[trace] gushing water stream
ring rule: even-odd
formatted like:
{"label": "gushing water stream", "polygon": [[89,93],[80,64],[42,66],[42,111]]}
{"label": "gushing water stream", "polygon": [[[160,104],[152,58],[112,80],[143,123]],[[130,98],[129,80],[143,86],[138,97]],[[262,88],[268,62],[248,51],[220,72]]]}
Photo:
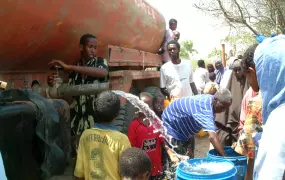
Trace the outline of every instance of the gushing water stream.
{"label": "gushing water stream", "polygon": [[[150,124],[151,125],[155,128],[155,132],[160,132],[161,136],[170,144],[173,152],[182,160],[183,160],[184,166],[186,171],[190,172],[194,172],[204,174],[208,174],[213,172],[209,170],[209,167],[213,167],[215,165],[211,164],[207,164],[203,165],[203,163],[197,166],[197,165],[193,166],[186,161],[186,160],[190,158],[188,156],[184,156],[177,153],[175,151],[173,148],[175,148],[178,146],[174,146],[171,142],[172,136],[171,136],[167,134],[167,130],[163,125],[163,121],[156,115],[154,111],[150,109],[148,105],[142,101],[136,96],[129,93],[126,93],[122,91],[117,90],[113,90],[114,93],[128,100],[134,107],[138,108],[140,112],[144,114],[146,118],[143,120],[149,120]],[[175,172],[170,172],[168,171],[165,173],[170,174],[175,174]],[[178,164],[173,164],[172,167],[177,167]],[[219,170],[215,170],[213,171],[217,171]]]}
{"label": "gushing water stream", "polygon": [[163,125],[163,121],[156,115],[154,111],[150,109],[148,105],[142,101],[136,96],[129,93],[126,93],[122,91],[117,90],[113,90],[114,93],[126,99],[135,107],[139,109],[139,112],[143,113],[146,117],[144,120],[149,120],[151,126],[152,124],[153,128],[154,126],[155,132],[160,132],[161,136],[173,147],[171,147],[173,151],[180,159],[184,160],[188,159],[188,156],[184,156],[179,154],[175,152],[173,148],[174,148],[178,147],[174,145],[171,143],[172,136],[171,136],[167,134],[167,130]]}

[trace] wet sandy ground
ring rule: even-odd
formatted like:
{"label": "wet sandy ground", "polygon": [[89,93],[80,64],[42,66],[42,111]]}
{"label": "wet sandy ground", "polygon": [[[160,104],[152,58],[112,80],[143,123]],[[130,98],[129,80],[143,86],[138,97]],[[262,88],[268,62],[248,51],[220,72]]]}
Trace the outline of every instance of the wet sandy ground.
{"label": "wet sandy ground", "polygon": [[196,148],[195,146],[195,154],[194,152],[195,158],[201,158],[206,157],[208,150],[209,152],[210,143],[208,139],[208,136],[203,136],[205,137],[196,137],[195,140],[196,141],[195,144]]}
{"label": "wet sandy ground", "polygon": [[[206,155],[209,149],[209,143],[208,136],[203,136],[205,137],[196,137],[195,140],[196,140],[195,145],[195,158],[201,158],[206,157]],[[50,179],[51,180],[74,180],[73,175],[73,171],[74,165],[69,165],[66,170],[64,174],[60,176],[56,176]]]}

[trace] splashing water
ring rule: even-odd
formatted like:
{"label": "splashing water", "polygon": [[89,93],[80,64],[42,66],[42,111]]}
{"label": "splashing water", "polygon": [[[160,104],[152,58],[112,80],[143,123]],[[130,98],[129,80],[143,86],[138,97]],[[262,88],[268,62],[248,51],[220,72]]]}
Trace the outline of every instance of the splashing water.
{"label": "splashing water", "polygon": [[202,161],[197,163],[191,164],[190,165],[187,161],[183,161],[182,170],[186,171],[192,174],[202,175],[206,175],[222,173],[231,170],[233,167],[233,165],[226,162],[204,162]]}
{"label": "splashing water", "polygon": [[[154,127],[155,131],[153,132],[160,132],[161,136],[170,144],[172,151],[183,161],[181,162],[182,166],[182,170],[192,174],[203,175],[208,175],[220,173],[228,171],[233,168],[233,165],[226,162],[205,162],[203,161],[192,164],[186,161],[190,157],[181,155],[175,152],[174,148],[178,147],[174,145],[171,142],[172,136],[171,136],[167,134],[167,130],[163,125],[163,121],[156,115],[154,111],[150,109],[148,105],[142,101],[136,96],[129,93],[126,93],[122,91],[117,90],[113,90],[112,92],[128,100],[134,107],[138,108],[140,112],[144,114],[146,118],[143,120],[148,120],[150,124]],[[165,171],[166,175],[174,178],[175,174],[175,169],[177,168],[178,164],[172,164],[172,168],[169,169]]]}
{"label": "splashing water", "polygon": [[178,147],[176,146],[171,143],[172,136],[171,136],[167,134],[167,130],[163,125],[163,121],[156,115],[154,111],[150,109],[148,105],[142,101],[136,96],[129,93],[126,93],[122,91],[116,90],[112,90],[112,92],[126,99],[134,106],[140,110],[138,111],[142,113],[147,117],[143,120],[149,120],[151,126],[152,125],[153,126],[155,130],[154,132],[160,132],[162,137],[171,145],[172,150],[180,159],[185,160],[190,158],[188,156],[184,156],[177,153],[175,151],[173,148],[174,148]]}

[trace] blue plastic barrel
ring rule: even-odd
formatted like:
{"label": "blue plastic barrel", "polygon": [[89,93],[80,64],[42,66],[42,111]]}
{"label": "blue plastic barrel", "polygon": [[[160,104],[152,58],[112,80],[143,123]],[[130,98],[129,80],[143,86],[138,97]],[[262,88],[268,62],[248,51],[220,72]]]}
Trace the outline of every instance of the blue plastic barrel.
{"label": "blue plastic barrel", "polygon": [[[176,180],[199,180],[203,179],[208,180],[236,180],[236,176],[237,171],[233,163],[232,162],[225,159],[219,159],[199,158],[194,158],[196,159],[192,159],[185,161],[187,162],[181,162],[178,166],[176,170]],[[213,163],[225,163],[228,168],[221,168],[221,172],[217,173],[208,174],[204,174],[195,172],[192,172],[186,169],[189,164],[194,167],[198,165],[196,164],[207,163]]]}
{"label": "blue plastic barrel", "polygon": [[237,170],[237,174],[236,175],[238,180],[244,180],[245,174],[246,174],[247,164],[247,158],[244,156],[237,153],[229,146],[225,146],[224,149],[224,150],[227,155],[226,157],[222,157],[215,149],[210,150],[207,155],[207,158],[216,159],[226,159],[234,163],[235,166]]}
{"label": "blue plastic barrel", "polygon": [[7,180],[5,173],[4,165],[3,162],[1,152],[0,153],[0,179],[3,180]]}

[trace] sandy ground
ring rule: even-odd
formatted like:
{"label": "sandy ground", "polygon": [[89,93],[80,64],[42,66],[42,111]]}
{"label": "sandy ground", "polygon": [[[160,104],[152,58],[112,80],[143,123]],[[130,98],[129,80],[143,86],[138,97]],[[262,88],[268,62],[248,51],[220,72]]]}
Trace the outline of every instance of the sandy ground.
{"label": "sandy ground", "polygon": [[[196,137],[195,147],[196,145],[195,152],[195,158],[201,158],[206,157],[206,155],[209,149],[209,143],[208,136],[203,136],[205,137]],[[74,180],[73,175],[72,177],[73,171],[73,166],[71,165],[69,166],[68,166],[64,174],[60,176],[56,176],[50,179],[51,180]]]}
{"label": "sandy ground", "polygon": [[208,139],[208,136],[203,136],[205,137],[196,137],[195,140],[196,140],[195,145],[196,146],[195,149],[195,154],[194,152],[195,158],[202,158],[206,157],[208,150],[209,152],[210,143]]}

